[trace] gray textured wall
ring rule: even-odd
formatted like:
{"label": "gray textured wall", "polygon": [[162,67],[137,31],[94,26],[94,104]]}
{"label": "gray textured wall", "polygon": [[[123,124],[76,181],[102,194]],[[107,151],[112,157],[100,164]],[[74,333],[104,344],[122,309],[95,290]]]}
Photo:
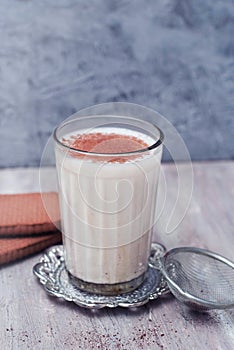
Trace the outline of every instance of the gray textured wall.
{"label": "gray textured wall", "polygon": [[145,105],[157,110],[171,121],[182,135],[193,159],[226,159],[234,157],[233,129],[234,131],[232,96],[234,86],[232,77],[234,48],[233,33],[234,9],[232,0],[78,0],[0,0],[0,167],[13,166],[38,165],[43,147],[53,128],[61,121],[76,111],[93,104],[111,101],[127,101]]}

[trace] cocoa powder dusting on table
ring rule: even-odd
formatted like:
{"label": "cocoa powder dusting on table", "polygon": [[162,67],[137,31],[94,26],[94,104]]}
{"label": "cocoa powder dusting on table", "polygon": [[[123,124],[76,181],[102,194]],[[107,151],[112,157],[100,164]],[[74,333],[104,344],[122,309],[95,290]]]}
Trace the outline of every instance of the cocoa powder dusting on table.
{"label": "cocoa powder dusting on table", "polygon": [[102,334],[95,331],[82,332],[77,335],[76,339],[79,343],[79,349],[87,348],[91,350],[94,349],[102,349],[107,350],[112,349],[119,349],[123,350],[131,348],[142,349],[147,348],[150,346],[156,346],[160,349],[164,349],[161,339],[166,335],[160,331],[160,324],[154,324],[150,323],[151,326],[147,328],[143,327],[141,328],[137,327],[133,327],[131,332],[128,337],[124,336],[118,332]]}

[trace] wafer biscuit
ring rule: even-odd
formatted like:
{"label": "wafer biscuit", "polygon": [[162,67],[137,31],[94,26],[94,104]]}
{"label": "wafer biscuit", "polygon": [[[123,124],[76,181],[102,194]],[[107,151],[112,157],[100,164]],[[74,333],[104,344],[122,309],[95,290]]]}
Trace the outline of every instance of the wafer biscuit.
{"label": "wafer biscuit", "polygon": [[57,227],[59,227],[59,209],[57,193],[51,192],[49,193],[43,193],[43,198],[46,202],[47,209],[49,208],[50,214],[50,218],[45,209],[40,193],[17,194],[9,195],[0,195],[0,265],[14,261],[39,252],[52,245],[61,243],[61,234]]}
{"label": "wafer biscuit", "polygon": [[50,211],[50,216],[53,217],[53,224],[44,207],[40,193],[15,194],[11,195],[0,195],[0,237],[19,236],[23,236],[48,232],[57,231],[57,229],[54,223],[59,224],[59,209],[57,193],[53,192],[43,194],[43,196],[46,200],[46,204]]}
{"label": "wafer biscuit", "polygon": [[3,238],[0,239],[0,265],[15,261],[40,252],[41,251],[52,245],[61,243],[61,233],[58,231],[48,234],[34,237],[14,238],[9,239]]}

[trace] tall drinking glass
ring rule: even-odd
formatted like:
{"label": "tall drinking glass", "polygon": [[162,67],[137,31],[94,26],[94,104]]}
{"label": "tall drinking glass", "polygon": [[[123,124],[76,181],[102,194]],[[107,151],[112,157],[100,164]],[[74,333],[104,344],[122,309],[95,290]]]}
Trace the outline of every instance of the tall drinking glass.
{"label": "tall drinking glass", "polygon": [[162,151],[163,132],[157,127],[145,121],[127,116],[105,115],[93,115],[75,118],[60,125],[54,132],[56,164],[59,188],[59,197],[66,268],[72,283],[85,291],[108,295],[114,295],[134,290],[143,282],[148,263],[155,212],[156,197]]}

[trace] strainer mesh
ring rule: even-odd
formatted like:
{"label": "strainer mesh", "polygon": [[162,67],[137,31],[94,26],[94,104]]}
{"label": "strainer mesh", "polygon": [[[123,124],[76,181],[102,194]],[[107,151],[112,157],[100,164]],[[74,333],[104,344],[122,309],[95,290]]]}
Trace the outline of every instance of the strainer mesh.
{"label": "strainer mesh", "polygon": [[218,304],[230,304],[234,303],[234,268],[217,259],[211,256],[202,254],[198,252],[182,251],[167,255],[165,262],[165,269],[170,279],[176,283],[183,291],[188,293],[205,301],[206,301]]}

